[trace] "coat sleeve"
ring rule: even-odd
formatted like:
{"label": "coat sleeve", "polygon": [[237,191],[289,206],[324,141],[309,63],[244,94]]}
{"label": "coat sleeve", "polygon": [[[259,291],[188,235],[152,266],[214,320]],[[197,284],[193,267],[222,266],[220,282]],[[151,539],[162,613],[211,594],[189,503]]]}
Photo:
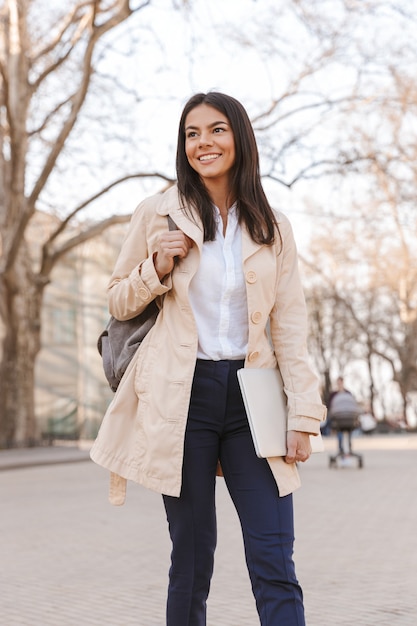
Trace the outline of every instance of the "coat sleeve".
{"label": "coat sleeve", "polygon": [[275,353],[284,383],[284,387],[288,402],[288,430],[296,430],[318,434],[320,429],[320,421],[325,418],[326,409],[321,400],[319,389],[319,381],[311,366],[307,348],[307,310],[298,267],[298,258],[296,246],[291,226],[287,218],[280,213],[280,229],[282,245],[278,247],[278,254],[277,261],[279,269],[277,274],[276,299],[270,318],[271,337]]}
{"label": "coat sleeve", "polygon": [[142,202],[137,208],[132,216],[128,230],[124,240],[110,280],[108,289],[109,311],[116,319],[127,320],[142,312],[153,299],[166,293],[170,287],[170,277],[165,278],[162,285],[156,272],[153,261],[153,254],[158,235],[158,231],[155,226],[157,220],[156,211],[158,196],[154,196]]}

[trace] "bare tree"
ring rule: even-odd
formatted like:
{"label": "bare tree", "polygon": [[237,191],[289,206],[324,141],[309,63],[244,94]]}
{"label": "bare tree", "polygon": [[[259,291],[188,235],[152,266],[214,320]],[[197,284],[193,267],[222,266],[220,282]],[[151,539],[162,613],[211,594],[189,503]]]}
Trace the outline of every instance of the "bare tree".
{"label": "bare tree", "polygon": [[[331,176],[337,181],[340,175],[344,177],[350,172],[364,172],[372,162],[382,146],[379,141],[366,144],[356,139],[352,132],[366,128],[370,130],[376,123],[376,135],[382,132],[379,122],[379,111],[399,108],[405,104],[409,111],[412,100],[409,96],[404,100],[405,91],[400,92],[400,82],[410,75],[417,53],[414,35],[417,17],[416,7],[410,2],[400,3],[394,0],[357,2],[353,0],[336,0],[324,8],[315,0],[292,0],[288,2],[271,4],[267,19],[254,20],[253,33],[249,43],[258,48],[271,68],[270,74],[281,78],[283,85],[279,90],[271,86],[272,97],[269,105],[258,111],[254,117],[254,125],[261,139],[264,175],[289,190],[301,181],[312,181]],[[407,80],[409,90],[412,83]]]}
{"label": "bare tree", "polygon": [[[42,6],[42,2],[29,0],[7,0],[0,9],[0,230],[1,234],[0,289],[0,448],[17,443],[35,441],[37,435],[34,406],[34,363],[40,348],[40,317],[43,294],[53,268],[59,259],[71,249],[102,231],[110,225],[125,220],[124,216],[114,216],[81,231],[75,236],[63,236],[72,220],[89,203],[129,177],[122,176],[80,203],[55,222],[54,227],[40,246],[40,255],[36,257],[34,247],[28,245],[27,230],[53,176],[60,166],[60,161],[80,119],[94,80],[97,60],[109,44],[109,34],[149,5],[150,1],[135,2],[131,0],[79,0]],[[156,172],[140,173],[131,176],[160,176]]]}
{"label": "bare tree", "polygon": [[[417,187],[415,122],[417,111],[417,95],[412,69],[417,61],[417,49],[413,35],[417,13],[412,3],[399,3],[394,1],[334,2],[334,12],[318,17],[314,0],[293,0],[299,18],[317,42],[316,53],[311,57],[310,65],[317,64],[312,75],[306,74],[295,91],[281,100],[275,99],[271,107],[259,115],[259,131],[267,130],[266,144],[269,160],[267,171],[270,178],[291,189],[297,184],[298,203],[314,221],[311,249],[302,253],[304,264],[312,328],[311,343],[318,367],[324,376],[323,388],[325,396],[329,386],[329,370],[341,371],[346,364],[360,361],[368,367],[369,398],[372,404],[385,391],[376,383],[375,368],[381,361],[388,365],[402,398],[404,415],[416,383],[417,352],[415,344],[416,330],[416,258],[417,239],[415,201]],[[334,78],[323,90],[313,90],[327,49],[333,70],[325,74]],[[286,151],[276,137],[288,137]],[[288,98],[299,103],[298,107],[288,107]],[[296,126],[300,122],[298,132],[287,127],[288,122]],[[386,36],[388,24],[391,28],[389,41]],[[351,77],[346,82],[341,79],[345,73]],[[307,110],[314,114],[305,116]]]}
{"label": "bare tree", "polygon": [[[366,220],[358,206],[350,221],[329,221],[324,234],[313,236],[308,257],[301,255],[305,269],[308,299],[312,325],[311,345],[319,368],[326,380],[330,370],[342,371],[347,364],[361,361],[367,366],[369,387],[367,398],[372,406],[378,398],[383,402],[384,389],[376,379],[374,369],[379,361],[389,365],[392,379],[399,387],[405,417],[411,393],[417,391],[417,233],[415,217],[412,224],[406,219],[407,207],[401,207],[401,185],[390,179],[390,189],[398,188],[394,197],[381,197],[375,188],[373,203],[368,199]],[[377,169],[375,183],[380,191],[387,181],[387,172]]]}

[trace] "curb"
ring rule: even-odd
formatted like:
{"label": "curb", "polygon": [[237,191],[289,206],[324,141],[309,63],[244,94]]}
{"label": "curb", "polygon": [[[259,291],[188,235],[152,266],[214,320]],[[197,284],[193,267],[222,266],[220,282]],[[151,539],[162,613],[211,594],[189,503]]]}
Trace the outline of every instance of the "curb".
{"label": "curb", "polygon": [[61,464],[90,461],[89,449],[81,449],[78,447],[56,446],[46,447],[20,448],[0,451],[0,471],[4,471],[34,467]]}

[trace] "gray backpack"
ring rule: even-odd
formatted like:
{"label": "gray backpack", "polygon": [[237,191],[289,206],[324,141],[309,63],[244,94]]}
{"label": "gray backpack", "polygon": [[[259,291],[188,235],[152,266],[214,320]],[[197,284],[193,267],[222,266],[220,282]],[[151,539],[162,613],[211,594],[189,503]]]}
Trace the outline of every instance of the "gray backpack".
{"label": "gray backpack", "polygon": [[105,329],[100,335],[97,342],[97,347],[102,359],[104,372],[112,391],[116,391],[121,379],[134,355],[143,340],[155,323],[159,310],[155,302],[153,300],[144,311],[139,315],[130,320],[124,321],[120,321],[111,317]]}
{"label": "gray backpack", "polygon": [[[159,311],[158,306],[154,299],[142,313],[131,319],[124,321],[120,321],[112,316],[97,341],[97,347],[102,359],[104,372],[111,389],[115,392],[130,362],[147,334],[155,324]],[[176,230],[177,226],[171,217],[167,216],[169,230]]]}

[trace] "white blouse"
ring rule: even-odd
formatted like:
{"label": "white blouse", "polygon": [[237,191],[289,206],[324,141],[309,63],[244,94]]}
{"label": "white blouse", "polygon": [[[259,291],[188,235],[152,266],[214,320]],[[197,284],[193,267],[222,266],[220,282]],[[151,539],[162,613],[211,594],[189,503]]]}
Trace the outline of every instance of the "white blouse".
{"label": "white blouse", "polygon": [[231,360],[244,359],[246,355],[248,338],[248,319],[246,289],[242,264],[242,246],[241,229],[238,223],[236,206],[234,204],[229,210],[226,231],[223,236],[223,225],[219,210],[217,206],[217,231],[215,240],[204,242],[199,268],[190,285],[189,297],[197,326],[199,340],[197,358],[211,360],[227,359]]}

